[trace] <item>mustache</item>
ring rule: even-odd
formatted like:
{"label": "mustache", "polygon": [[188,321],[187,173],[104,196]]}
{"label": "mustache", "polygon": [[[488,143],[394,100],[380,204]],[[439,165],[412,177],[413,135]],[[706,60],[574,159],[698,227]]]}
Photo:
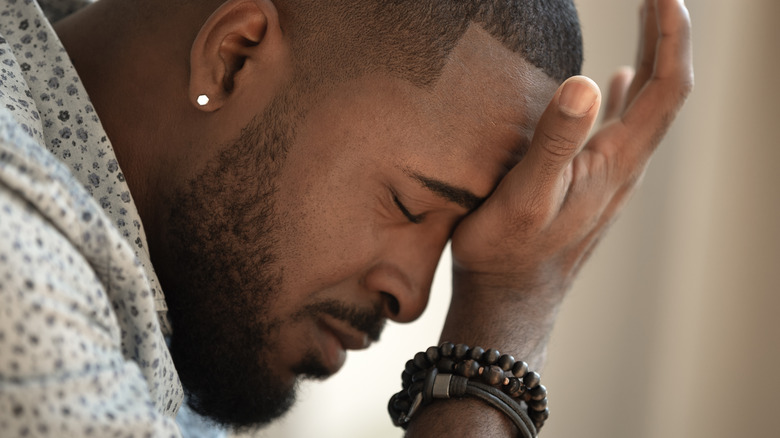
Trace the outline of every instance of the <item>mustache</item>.
{"label": "mustache", "polygon": [[296,314],[296,319],[313,315],[320,315],[324,314],[347,323],[353,328],[367,334],[370,340],[374,342],[378,341],[386,324],[386,319],[382,316],[384,312],[383,306],[380,302],[373,309],[366,309],[355,306],[350,306],[336,300],[327,300],[316,303],[309,304]]}

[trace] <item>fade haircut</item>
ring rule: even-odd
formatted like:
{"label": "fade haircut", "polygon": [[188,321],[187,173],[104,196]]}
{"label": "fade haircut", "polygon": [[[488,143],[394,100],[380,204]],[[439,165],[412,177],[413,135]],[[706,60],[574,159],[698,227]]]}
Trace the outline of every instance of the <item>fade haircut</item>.
{"label": "fade haircut", "polygon": [[276,0],[282,26],[292,42],[294,57],[308,76],[307,81],[326,82],[343,80],[370,73],[383,71],[409,81],[419,87],[431,87],[440,75],[450,53],[472,23],[480,26],[505,46],[559,82],[580,73],[582,62],[582,39],[576,8],[570,0]]}

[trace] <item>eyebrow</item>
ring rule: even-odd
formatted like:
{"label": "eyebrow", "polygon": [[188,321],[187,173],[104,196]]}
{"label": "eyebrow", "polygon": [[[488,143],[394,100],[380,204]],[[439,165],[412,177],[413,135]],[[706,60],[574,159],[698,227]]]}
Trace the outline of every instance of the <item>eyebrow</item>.
{"label": "eyebrow", "polygon": [[459,205],[470,212],[479,207],[486,199],[478,196],[466,189],[460,188],[446,182],[429,177],[409,169],[405,169],[405,173],[424,187],[439,197]]}

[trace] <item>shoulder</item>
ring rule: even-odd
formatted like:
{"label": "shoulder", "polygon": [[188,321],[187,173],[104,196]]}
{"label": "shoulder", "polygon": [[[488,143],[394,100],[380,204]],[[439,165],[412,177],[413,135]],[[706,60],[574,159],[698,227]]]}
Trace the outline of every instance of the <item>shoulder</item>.
{"label": "shoulder", "polygon": [[0,111],[0,314],[0,406],[11,407],[0,411],[0,436],[20,434],[32,425],[76,435],[125,433],[150,434],[154,436],[175,436],[179,433],[170,415],[178,408],[180,387],[156,322],[154,307],[145,279],[129,246],[112,227],[102,211],[61,163],[49,155]]}
{"label": "shoulder", "polygon": [[[23,347],[12,346],[0,339],[0,350],[12,348],[0,356],[17,357],[18,370],[27,374],[66,372],[61,367],[76,369],[89,366],[89,353],[69,350],[75,344],[62,338],[70,333],[72,340],[86,333],[106,349],[120,344],[120,330],[106,290],[78,239],[97,239],[97,227],[89,224],[98,214],[70,176],[69,172],[11,118],[0,109],[0,296],[4,302],[5,316],[0,325],[17,335],[24,333],[28,338],[6,334],[5,340],[14,339]],[[45,352],[53,360],[40,360],[34,352],[36,344],[44,349],[47,344],[55,350]]]}

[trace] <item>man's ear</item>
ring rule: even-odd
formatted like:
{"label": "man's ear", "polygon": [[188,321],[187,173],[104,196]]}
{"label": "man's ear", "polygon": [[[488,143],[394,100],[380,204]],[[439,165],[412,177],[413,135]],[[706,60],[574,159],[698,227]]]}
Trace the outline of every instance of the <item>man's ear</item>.
{"label": "man's ear", "polygon": [[247,75],[247,60],[268,61],[269,59],[264,52],[268,50],[270,45],[281,42],[281,30],[277,10],[271,0],[228,0],[211,15],[200,29],[192,45],[190,56],[189,100],[195,107],[205,111],[214,111],[220,108],[233,93],[236,83]]}

